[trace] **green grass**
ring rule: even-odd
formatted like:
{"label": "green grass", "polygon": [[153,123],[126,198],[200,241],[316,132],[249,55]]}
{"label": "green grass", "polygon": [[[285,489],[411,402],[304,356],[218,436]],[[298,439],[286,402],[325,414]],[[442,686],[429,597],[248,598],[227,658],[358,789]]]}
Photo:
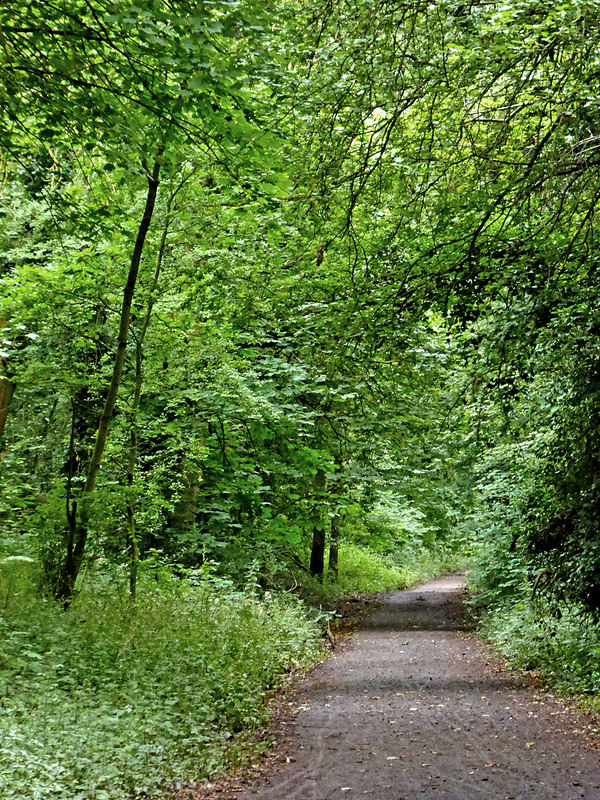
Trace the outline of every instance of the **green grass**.
{"label": "green grass", "polygon": [[67,612],[36,592],[29,564],[0,563],[0,710],[0,797],[4,800],[113,800],[145,796],[174,779],[203,779],[231,760],[240,749],[232,744],[241,732],[256,729],[266,717],[265,693],[292,671],[312,663],[320,654],[319,630],[293,598],[234,591],[231,586],[200,578],[195,585],[155,572],[141,581],[138,603],[133,607],[114,583],[89,585]]}

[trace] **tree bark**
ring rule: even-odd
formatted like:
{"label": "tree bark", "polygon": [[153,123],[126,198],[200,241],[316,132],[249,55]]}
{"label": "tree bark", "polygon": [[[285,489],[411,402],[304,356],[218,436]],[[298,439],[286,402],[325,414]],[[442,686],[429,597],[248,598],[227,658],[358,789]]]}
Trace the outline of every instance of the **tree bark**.
{"label": "tree bark", "polygon": [[167,202],[165,223],[162,232],[158,250],[154,274],[150,288],[148,302],[141,327],[137,336],[135,354],[136,366],[134,394],[130,410],[130,447],[128,456],[127,475],[127,523],[130,555],[129,591],[131,600],[135,601],[137,589],[137,578],[140,555],[139,540],[137,534],[135,516],[135,499],[133,490],[139,447],[139,433],[137,419],[141,396],[143,380],[143,345],[151,319],[156,297],[156,292],[161,274],[168,235],[172,218],[172,209],[176,196],[195,171],[195,166],[190,172],[184,175],[177,187],[172,191]]}
{"label": "tree bark", "polygon": [[0,438],[3,434],[8,416],[8,412],[15,388],[15,384],[11,381],[3,376],[0,376]]}
{"label": "tree bark", "polygon": [[140,402],[143,379],[143,346],[147,330],[149,326],[155,301],[155,294],[162,269],[162,266],[171,219],[171,206],[175,196],[182,184],[171,194],[167,207],[167,215],[159,246],[155,270],[150,291],[148,303],[140,331],[137,337],[135,354],[136,364],[134,395],[130,411],[130,447],[128,456],[127,477],[128,494],[127,499],[127,511],[128,533],[130,548],[130,562],[129,589],[131,601],[135,601],[137,588],[137,578],[140,554],[139,545],[135,521],[135,499],[133,495],[133,488],[139,448],[139,435],[137,417]]}
{"label": "tree bark", "polygon": [[74,531],[69,532],[67,544],[67,552],[55,591],[56,597],[68,603],[73,593],[76,580],[82,564],[89,528],[89,503],[95,488],[105,449],[108,434],[121,381],[128,339],[131,310],[143,248],[154,210],[159,182],[160,164],[159,159],[163,149],[159,149],[152,173],[148,175],[148,188],[145,206],[133,250],[127,279],[123,292],[117,347],[115,354],[111,379],[99,423],[94,448],[87,471],[85,483],[78,504],[78,517]]}
{"label": "tree bark", "polygon": [[[324,523],[320,520],[314,525],[309,572],[321,580],[324,572],[325,554],[325,544],[326,540]],[[325,491],[326,483],[325,470],[319,469],[315,477],[315,486],[317,490],[317,503],[320,503]]]}
{"label": "tree bark", "polygon": [[337,581],[338,575],[339,542],[340,528],[340,514],[335,514],[332,518],[331,523],[329,557],[328,570],[332,577]]}
{"label": "tree bark", "polygon": [[[15,388],[15,383],[9,379],[2,375],[0,375],[0,437],[2,437],[8,416],[8,412]],[[0,319],[0,329],[5,327],[7,320],[5,319]],[[4,359],[0,358],[0,372],[4,367]]]}

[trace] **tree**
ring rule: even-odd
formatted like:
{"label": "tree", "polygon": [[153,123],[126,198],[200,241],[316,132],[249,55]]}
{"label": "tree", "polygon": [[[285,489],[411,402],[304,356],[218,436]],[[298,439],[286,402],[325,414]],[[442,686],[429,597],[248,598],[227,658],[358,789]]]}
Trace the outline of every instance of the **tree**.
{"label": "tree", "polygon": [[77,158],[101,156],[105,172],[114,169],[113,160],[136,180],[140,170],[147,180],[145,205],[136,232],[124,285],[112,373],[105,392],[94,445],[80,494],[67,502],[66,555],[54,588],[57,596],[68,602],[80,569],[88,535],[89,499],[95,489],[123,372],[132,306],[142,254],[155,207],[161,166],[176,161],[182,142],[195,142],[221,159],[227,158],[227,150],[257,134],[243,114],[248,95],[236,81],[245,55],[246,31],[257,28],[247,20],[254,10],[234,8],[219,12],[188,3],[149,2],[143,6],[114,8],[111,3],[86,3],[75,0],[59,8],[45,2],[28,11],[18,8],[5,9],[0,20],[4,48],[2,61],[4,114],[1,143],[10,158],[27,168],[27,157],[38,148],[52,156],[52,148],[60,145]]}

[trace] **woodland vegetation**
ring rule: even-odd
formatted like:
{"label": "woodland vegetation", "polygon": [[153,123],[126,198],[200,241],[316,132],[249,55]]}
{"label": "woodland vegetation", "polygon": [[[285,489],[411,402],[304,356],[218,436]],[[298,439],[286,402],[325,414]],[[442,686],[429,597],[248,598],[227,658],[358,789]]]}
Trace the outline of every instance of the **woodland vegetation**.
{"label": "woodland vegetation", "polygon": [[299,600],[398,586],[467,558],[489,632],[516,660],[586,693],[600,689],[600,308],[595,218],[600,192],[600,117],[596,87],[600,70],[600,1],[442,0],[436,3],[377,0],[203,0],[42,0],[32,4],[14,0],[0,8],[0,766],[0,797],[111,799],[145,796],[175,781],[202,778],[238,756],[244,732],[261,723],[266,690],[319,655],[320,623],[327,617]]}

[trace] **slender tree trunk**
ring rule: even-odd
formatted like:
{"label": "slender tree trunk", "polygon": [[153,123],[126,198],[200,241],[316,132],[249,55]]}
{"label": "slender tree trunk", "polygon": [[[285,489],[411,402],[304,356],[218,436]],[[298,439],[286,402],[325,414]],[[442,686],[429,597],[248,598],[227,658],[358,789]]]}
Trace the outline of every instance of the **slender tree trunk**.
{"label": "slender tree trunk", "polygon": [[171,219],[170,214],[172,201],[175,195],[171,194],[167,208],[167,215],[160,242],[155,271],[152,282],[148,303],[140,331],[136,340],[136,367],[134,393],[130,411],[130,447],[128,456],[127,477],[127,516],[130,553],[129,591],[131,600],[135,601],[137,588],[137,577],[140,553],[135,523],[135,499],[133,493],[133,488],[139,448],[139,433],[137,419],[143,380],[143,346],[147,330],[150,322],[155,300],[155,293],[161,272],[167,237]]}
{"label": "slender tree trunk", "polygon": [[4,376],[0,376],[0,437],[2,437],[8,416],[8,412],[15,388],[15,384]]}
{"label": "slender tree trunk", "polygon": [[329,557],[328,570],[332,577],[337,581],[338,575],[339,540],[340,530],[340,514],[335,514],[332,518],[331,523]]}
{"label": "slender tree trunk", "polygon": [[313,527],[313,533],[311,553],[309,572],[321,580],[324,572],[325,548],[325,527],[322,525]]}
{"label": "slender tree trunk", "polygon": [[129,590],[131,600],[135,602],[137,586],[137,577],[139,562],[139,546],[135,523],[135,499],[133,495],[133,487],[139,447],[139,435],[137,423],[137,413],[140,401],[143,376],[142,363],[143,353],[142,349],[143,339],[141,334],[136,343],[136,372],[134,394],[131,411],[130,436],[130,444],[127,469],[127,515],[128,535],[130,547],[130,559]]}
{"label": "slender tree trunk", "polygon": [[139,447],[139,433],[137,419],[143,380],[143,345],[150,322],[156,298],[156,291],[162,270],[162,267],[171,220],[172,206],[177,194],[195,171],[195,169],[184,176],[176,188],[171,192],[167,205],[165,222],[162,233],[157,255],[155,270],[150,288],[148,303],[142,324],[136,340],[136,368],[134,394],[130,411],[130,447],[128,456],[127,477],[127,519],[130,554],[129,590],[131,600],[135,602],[137,586],[137,578],[140,554],[139,545],[135,521],[135,500],[133,490]]}
{"label": "slender tree trunk", "polygon": [[[0,437],[2,437],[8,416],[8,412],[15,388],[15,384],[11,380],[0,374]],[[0,319],[0,329],[5,327],[7,320],[5,319]],[[0,373],[4,367],[4,360],[0,357]]]}
{"label": "slender tree trunk", "polygon": [[161,150],[158,154],[153,166],[152,174],[148,176],[148,188],[145,207],[139,226],[132,254],[129,271],[123,294],[117,345],[111,379],[99,423],[94,448],[87,471],[85,483],[78,504],[78,516],[73,535],[69,534],[67,545],[67,552],[55,591],[56,597],[68,602],[73,593],[75,582],[83,561],[89,526],[89,503],[95,488],[105,449],[108,434],[121,381],[128,339],[131,310],[143,248],[154,210],[159,180]]}
{"label": "slender tree trunk", "polygon": [[[320,521],[314,526],[309,571],[321,580],[324,572],[325,554],[325,545],[326,539],[324,522]],[[317,490],[317,501],[319,504],[324,494],[326,483],[325,470],[319,469],[315,477],[315,486]]]}

